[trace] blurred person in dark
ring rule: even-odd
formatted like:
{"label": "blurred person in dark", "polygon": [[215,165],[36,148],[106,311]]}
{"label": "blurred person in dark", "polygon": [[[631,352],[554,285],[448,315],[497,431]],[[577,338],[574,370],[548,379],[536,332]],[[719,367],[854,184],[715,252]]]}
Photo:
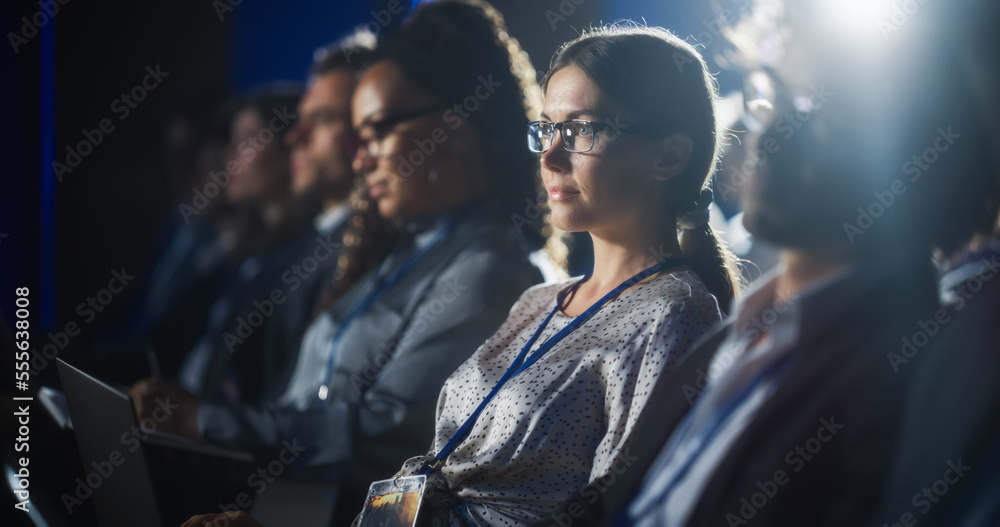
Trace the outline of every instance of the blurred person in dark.
{"label": "blurred person in dark", "polygon": [[[222,227],[228,225],[229,206],[218,184],[212,181],[211,174],[224,170],[223,152],[228,134],[221,112],[223,93],[206,87],[185,90],[172,101],[164,127],[162,167],[166,177],[164,189],[170,195],[168,212],[163,225],[151,239],[151,254],[146,268],[137,272],[124,296],[125,307],[108,318],[97,322],[89,349],[96,368],[122,380],[131,380],[148,372],[148,360],[144,349],[165,350],[190,349],[205,330],[209,310],[233,270],[222,236]],[[160,367],[163,374],[171,377],[177,374],[183,355],[176,353],[163,354]],[[216,198],[209,200],[205,195],[206,190]]]}
{"label": "blurred person in dark", "polygon": [[[272,296],[272,291],[281,287],[281,276],[300,254],[296,236],[306,227],[294,210],[299,204],[292,193],[289,151],[283,139],[296,122],[295,110],[300,96],[299,88],[291,85],[277,84],[250,92],[229,104],[230,125],[229,142],[225,152],[223,170],[212,172],[210,179],[220,193],[204,192],[205,200],[224,199],[234,208],[221,229],[221,242],[229,262],[235,269],[211,307],[205,331],[190,350],[156,350],[159,357],[180,354],[184,357],[177,376],[181,384],[205,397],[232,402],[260,397],[263,375],[259,350],[265,331],[261,326],[269,320],[281,298]],[[203,209],[213,205],[206,203]]]}
{"label": "blurred person in dark", "polygon": [[[915,331],[903,336],[903,344],[892,358],[900,371],[911,379],[901,414],[902,421],[889,462],[891,468],[880,503],[879,513],[871,521],[871,526],[924,525],[988,527],[1000,524],[1000,393],[995,373],[1000,369],[1000,331],[997,326],[1000,301],[1000,229],[991,236],[982,232],[966,247],[943,262],[942,289],[946,303],[930,318],[919,321]],[[932,341],[927,347],[916,347],[925,336]]]}
{"label": "blurred person in dark", "polygon": [[[350,100],[359,74],[373,50],[374,37],[360,32],[316,51],[306,90],[297,109],[297,121],[283,137],[289,151],[291,192],[283,224],[304,225],[304,232],[292,240],[280,260],[284,268],[272,266],[279,275],[261,283],[271,290],[257,288],[256,306],[272,301],[274,306],[266,305],[265,323],[245,317],[249,328],[230,325],[222,336],[227,347],[217,350],[205,376],[209,385],[221,385],[232,393],[229,382],[234,378],[254,380],[260,387],[240,386],[242,400],[226,398],[223,403],[252,402],[247,393],[251,387],[262,401],[272,401],[282,394],[295,363],[302,335],[314,316],[322,292],[332,284],[342,246],[341,242],[352,212],[349,196],[354,186],[352,165],[355,143],[350,116]],[[147,380],[134,388],[134,394],[156,389],[157,380]]]}
{"label": "blurred person in dark", "polygon": [[[926,525],[981,527],[1000,525],[1000,394],[1000,384],[995,381],[1000,366],[1000,278],[1000,215],[994,215],[992,225],[984,221],[970,241],[957,249],[951,244],[941,245],[935,256],[942,274],[939,287],[944,304],[933,319],[920,320],[893,358],[897,367],[911,379],[891,460],[891,469],[873,526]],[[996,53],[1000,40],[995,24],[1000,18],[1000,4],[983,0],[961,0],[916,16],[936,17],[935,32],[925,31],[941,49],[929,56],[928,64],[955,63],[946,73],[953,78],[940,92],[943,100],[956,100],[976,117],[947,123],[965,127],[963,139],[978,139],[992,155],[971,166],[956,185],[974,176],[982,196],[960,214],[975,218],[995,213],[1000,196],[1000,58]],[[918,347],[924,335],[931,342],[925,347]]]}
{"label": "blurred person in dark", "polygon": [[303,334],[314,316],[324,293],[331,289],[343,248],[343,237],[354,213],[350,198],[355,182],[352,164],[357,141],[352,130],[350,103],[357,79],[373,52],[374,38],[365,32],[360,32],[316,51],[308,85],[298,109],[299,121],[285,138],[291,150],[292,192],[301,204],[297,208],[300,212],[314,210],[313,205],[319,205],[320,214],[310,219],[313,227],[300,236],[297,260],[281,275],[282,285],[288,299],[275,309],[275,320],[267,324],[262,345],[263,400],[274,400],[283,392],[294,367]]}
{"label": "blurred person in dark", "polygon": [[240,213],[231,228],[234,239],[234,258],[238,259],[276,247],[289,238],[289,232],[299,226],[288,219],[307,216],[292,210],[292,175],[290,165],[290,150],[283,139],[298,120],[296,111],[302,90],[296,85],[276,83],[252,91],[231,103],[229,143],[225,153],[226,170],[224,175],[220,175],[226,198]]}
{"label": "blurred person in dark", "polygon": [[[272,455],[294,438],[304,449],[290,471],[302,478],[315,478],[340,484],[337,517],[351,520],[364,500],[370,481],[388,476],[413,452],[425,448],[432,435],[437,395],[444,380],[502,322],[519,293],[543,279],[528,255],[549,243],[545,220],[518,226],[510,217],[540,201],[536,160],[524,146],[524,129],[537,111],[540,94],[530,65],[494,9],[479,3],[441,2],[422,6],[399,32],[379,39],[374,63],[365,71],[354,93],[352,117],[359,144],[353,167],[364,179],[356,215],[345,237],[345,253],[335,285],[305,335],[288,388],[276,404],[227,406],[185,398],[183,393],[150,390],[136,399],[149,401],[166,394],[182,402],[185,419],[176,429],[184,434]],[[476,108],[463,109],[469,96]]]}
{"label": "blurred person in dark", "polygon": [[[752,151],[748,149],[748,140],[746,128],[740,119],[733,123],[727,123],[728,132],[722,147],[718,168],[714,175],[713,188],[715,192],[715,202],[724,212],[718,216],[713,216],[713,221],[718,220],[720,224],[717,229],[736,255],[741,261],[741,271],[747,283],[751,283],[770,270],[778,263],[778,251],[771,245],[756,239],[743,225],[743,212],[740,207],[740,189],[744,186],[757,163],[766,155],[766,151]],[[743,96],[740,92],[727,98],[727,103],[739,101],[741,115]]]}
{"label": "blurred person in dark", "polygon": [[[154,350],[189,350],[205,330],[210,309],[233,270],[219,227],[226,224],[230,208],[223,194],[209,201],[204,196],[206,185],[213,184],[210,174],[224,170],[223,154],[227,133],[219,123],[221,102],[217,96],[195,95],[169,119],[166,128],[166,158],[165,167],[171,192],[175,196],[176,210],[170,215],[162,254],[157,256],[145,291],[143,308],[138,310],[141,339]],[[178,353],[165,353],[159,365],[164,376],[172,377],[176,375],[183,357]]]}
{"label": "blurred person in dark", "polygon": [[[911,401],[910,379],[894,356],[925,320],[933,321],[940,308],[930,256],[934,246],[950,253],[977,232],[990,229],[997,212],[995,131],[983,122],[983,92],[972,83],[977,66],[948,39],[965,40],[984,6],[925,3],[896,30],[847,9],[847,3],[760,0],[730,35],[746,72],[746,117],[755,123],[749,148],[768,152],[742,189],[745,227],[753,236],[781,247],[781,264],[732,307],[732,316],[693,350],[653,398],[659,401],[632,449],[633,467],[652,467],[643,475],[642,468],[621,476],[615,484],[587,489],[564,514],[576,524],[591,522],[619,525],[861,525],[890,518],[876,518],[898,446],[914,438],[899,439],[902,407]],[[916,368],[937,342],[911,357],[905,368]],[[969,353],[977,354],[989,348],[973,339]],[[942,473],[948,459],[926,460]]]}

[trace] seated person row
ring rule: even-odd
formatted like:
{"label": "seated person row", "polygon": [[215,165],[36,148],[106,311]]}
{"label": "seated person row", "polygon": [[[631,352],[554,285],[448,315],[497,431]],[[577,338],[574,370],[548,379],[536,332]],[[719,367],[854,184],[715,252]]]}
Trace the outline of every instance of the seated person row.
{"label": "seated person row", "polygon": [[[966,2],[937,9],[910,23],[897,46],[872,49],[863,57],[846,45],[805,2],[786,2],[784,19],[741,42],[768,46],[744,51],[770,69],[747,77],[767,100],[756,101],[760,143],[781,144],[781,153],[762,165],[745,192],[747,226],[755,235],[783,246],[783,265],[734,308],[733,318],[692,349],[672,375],[653,387],[631,448],[634,467],[652,466],[634,499],[626,476],[610,487],[581,489],[579,501],[561,506],[573,524],[707,525],[856,525],[911,524],[920,512],[913,498],[963,452],[975,452],[969,471],[943,499],[937,493],[927,520],[939,525],[993,525],[996,518],[996,463],[995,394],[976,388],[987,400],[961,394],[965,377],[985,380],[977,365],[995,364],[995,329],[987,328],[997,288],[987,287],[934,343],[899,363],[900,339],[940,312],[929,262],[930,246],[954,247],[974,232],[988,232],[997,216],[996,112],[991,112],[982,81],[996,74],[968,71],[990,46],[969,47],[986,39],[984,7]],[[451,456],[431,483],[451,487],[429,498],[430,522],[443,523],[461,518],[518,524],[535,503],[562,489],[554,484],[525,496],[476,495],[478,485],[503,484],[480,465],[458,474]],[[942,122],[968,133],[915,184],[878,222],[859,233],[844,226],[874,195],[898,180],[899,164],[940,138]],[[475,406],[475,401],[457,401],[446,385],[438,424],[448,438],[465,416],[448,416],[455,405]],[[961,19],[968,31],[950,40],[927,25]],[[809,118],[789,137],[782,131],[780,118],[795,109]],[[471,435],[452,455],[505,430],[476,422],[487,429]],[[515,461],[536,444],[522,444],[520,450],[489,452]],[[959,425],[959,438],[931,429],[942,421]],[[578,517],[591,496],[599,496],[592,518]],[[942,402],[933,395],[943,381],[949,390]],[[504,351],[502,346],[480,351],[474,359]],[[530,489],[536,478],[524,477],[515,484]],[[588,48],[587,37],[564,53]],[[549,105],[558,74],[549,80]],[[631,69],[627,57],[618,57],[625,72]],[[418,472],[422,457],[406,468]],[[943,73],[928,83],[925,72]],[[491,458],[488,469],[505,467]],[[546,441],[559,432],[555,422]],[[510,506],[495,506],[499,496]]]}
{"label": "seated person row", "polygon": [[[260,396],[258,389],[263,383],[260,368],[243,367],[259,357],[262,328],[255,328],[254,334],[248,337],[239,327],[255,309],[254,302],[266,301],[271,291],[281,285],[281,275],[300,255],[301,236],[308,227],[297,212],[304,209],[303,194],[293,192],[293,178],[289,162],[290,152],[283,139],[295,125],[294,112],[302,93],[298,86],[277,84],[253,90],[232,100],[222,112],[230,118],[229,141],[223,156],[230,169],[220,171],[231,174],[222,197],[234,210],[222,223],[218,238],[234,271],[224,280],[220,280],[219,294],[211,304],[202,334],[190,349],[155,349],[164,364],[167,378],[177,378],[181,385],[202,397],[213,400],[254,400]],[[181,290],[184,284],[174,276],[165,276],[161,282],[167,290]],[[176,309],[187,310],[192,316],[199,312],[194,306],[177,305]],[[271,128],[268,123],[276,113],[283,115],[288,122],[276,120]],[[174,324],[180,326],[198,321],[174,318]],[[260,130],[269,130],[271,141],[261,141]]]}
{"label": "seated person row", "polygon": [[[221,255],[235,268],[228,279],[212,278],[221,284],[219,296],[211,303],[203,333],[190,350],[157,348],[167,378],[176,378],[184,388],[206,400],[235,404],[274,399],[285,381],[296,354],[287,352],[288,348],[296,349],[315,305],[322,285],[331,280],[350,211],[347,197],[352,187],[353,175],[346,154],[319,167],[300,159],[308,141],[305,131],[313,117],[298,121],[295,111],[300,99],[297,87],[278,85],[254,90],[230,103],[227,113],[231,116],[230,141],[225,153],[229,181],[222,197],[235,208],[218,237]],[[167,298],[174,298],[172,310],[197,315],[198,307],[179,303],[181,299],[195,300],[184,292],[191,287],[206,287],[195,282],[184,282],[186,274],[161,273],[157,284]],[[194,324],[198,321],[172,316],[173,325]],[[346,137],[350,129],[345,120],[341,134]],[[304,263],[312,263],[308,273],[303,272]],[[190,254],[191,259],[200,260],[202,255]]]}
{"label": "seated person row", "polygon": [[[595,268],[586,277],[533,287],[522,295],[501,327],[448,378],[440,392],[431,454],[407,460],[401,474],[429,473],[429,495],[422,514],[435,525],[456,523],[528,525],[545,519],[578,490],[609,473],[619,457],[626,454],[636,425],[653,387],[667,376],[686,348],[722,317],[714,294],[728,302],[738,289],[728,254],[719,246],[708,224],[707,209],[712,193],[703,190],[715,161],[718,140],[714,110],[715,90],[702,60],[689,45],[661,30],[610,30],[594,39],[602,51],[581,59],[568,55],[556,59],[546,78],[547,93],[542,120],[527,125],[529,148],[539,155],[554,227],[589,233],[594,243]],[[464,46],[495,39],[499,16],[486,6],[464,2],[438,2],[420,7],[401,31],[378,42],[382,57],[364,74],[355,97],[355,120],[362,134],[362,160],[367,156],[365,109],[370,101],[421,92],[406,76],[428,75],[462,59]],[[671,66],[659,68],[642,83],[605,73],[623,56],[648,46],[666,58],[677,52],[697,65],[682,71]],[[453,452],[439,452],[482,402],[484,410],[472,419]],[[621,134],[606,124],[607,118],[623,124]],[[517,369],[516,376],[504,384],[501,378]],[[420,62],[428,57],[449,62]],[[356,512],[364,502],[350,502]],[[496,386],[495,398],[483,403]]]}
{"label": "seated person row", "polygon": [[[132,390],[140,413],[153,410],[149,403],[167,395],[183,401],[177,432],[217,443],[238,446],[271,458],[285,440],[296,439],[305,449],[292,468],[298,475],[340,482],[338,502],[351,505],[347,515],[352,519],[372,480],[390,476],[407,457],[424,448],[432,435],[436,397],[446,377],[500,325],[520,293],[544,279],[528,256],[548,243],[544,218],[526,224],[511,222],[512,214],[524,215],[525,203],[538,201],[537,160],[524,146],[523,131],[540,98],[531,68],[512,40],[496,41],[492,28],[478,24],[487,34],[473,38],[461,23],[450,23],[450,38],[431,40],[424,56],[410,56],[410,49],[379,50],[378,61],[359,78],[350,77],[354,100],[350,113],[360,144],[353,166],[365,182],[357,206],[362,211],[350,221],[341,273],[324,306],[305,333],[287,388],[274,403],[236,406],[196,400],[171,386],[149,382]],[[482,75],[492,75],[494,92],[466,120],[447,110],[475,90]],[[373,61],[363,46],[340,50],[355,65]],[[311,83],[305,101],[323,89],[321,76]],[[421,151],[419,143],[430,140],[435,146],[432,152]]]}

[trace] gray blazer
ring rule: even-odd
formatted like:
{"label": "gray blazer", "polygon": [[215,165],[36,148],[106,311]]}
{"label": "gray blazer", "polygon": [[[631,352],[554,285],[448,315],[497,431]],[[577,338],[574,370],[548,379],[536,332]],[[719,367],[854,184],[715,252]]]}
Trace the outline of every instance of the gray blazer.
{"label": "gray blazer", "polygon": [[[416,266],[348,326],[337,349],[329,396],[320,407],[315,406],[316,394],[323,377],[334,332],[356,303],[382,278],[397,268],[447,222],[450,214],[410,224],[399,245],[380,268],[369,273],[312,323],[306,334],[288,390],[277,404],[254,406],[229,406],[207,403],[200,405],[198,423],[203,436],[210,441],[246,448],[271,457],[287,442],[304,448],[290,468],[293,473],[320,470],[325,480],[340,474],[342,493],[365,492],[370,481],[390,477],[406,458],[426,451],[432,440],[437,397],[445,379],[497,329],[522,291],[542,281],[541,273],[529,262],[528,252],[510,224],[488,217],[483,209],[470,213],[449,236],[427,253]],[[343,488],[354,484],[358,489]]]}

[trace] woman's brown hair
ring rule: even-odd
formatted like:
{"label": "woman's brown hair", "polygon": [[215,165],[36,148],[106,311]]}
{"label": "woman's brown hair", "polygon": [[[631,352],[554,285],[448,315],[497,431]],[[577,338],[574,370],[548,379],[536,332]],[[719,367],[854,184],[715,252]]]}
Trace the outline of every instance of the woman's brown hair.
{"label": "woman's brown hair", "polygon": [[[716,117],[717,87],[704,61],[694,48],[665,29],[622,25],[610,25],[588,30],[578,38],[563,45],[552,58],[549,70],[541,83],[544,89],[555,72],[570,66],[579,67],[603,92],[628,113],[633,122],[655,130],[664,137],[677,133],[684,133],[694,142],[689,161],[681,173],[673,179],[669,194],[664,197],[664,203],[679,216],[706,208],[712,197],[707,184],[716,166],[719,149],[719,133]],[[679,241],[682,252],[725,311],[741,288],[736,258],[707,223],[698,221],[696,227],[680,229]]]}

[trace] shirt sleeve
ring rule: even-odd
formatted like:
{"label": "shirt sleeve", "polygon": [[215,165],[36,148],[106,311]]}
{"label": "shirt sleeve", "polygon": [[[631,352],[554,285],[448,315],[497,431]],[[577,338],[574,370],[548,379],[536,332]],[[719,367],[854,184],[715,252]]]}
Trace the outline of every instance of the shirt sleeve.
{"label": "shirt sleeve", "polygon": [[641,340],[642,345],[633,347],[628,354],[623,355],[616,367],[604,373],[606,387],[605,414],[607,432],[595,455],[590,484],[626,469],[635,461],[628,452],[632,434],[655,385],[671,372],[675,363],[696,340],[708,331],[712,324],[719,320],[718,309],[713,313],[700,303],[700,299],[689,297],[670,302],[659,316],[649,321],[648,337]]}
{"label": "shirt sleeve", "polygon": [[399,333],[390,337],[385,361],[376,361],[373,368],[353,373],[341,386],[348,396],[331,396],[322,408],[300,411],[278,406],[232,407],[204,403],[199,410],[199,425],[205,437],[220,442],[237,442],[255,446],[278,445],[281,441],[295,438],[307,448],[299,457],[311,466],[339,463],[350,459],[357,449],[369,448],[373,440],[383,448],[409,448],[400,459],[420,452],[412,450],[413,438],[418,437],[421,450],[433,435],[434,416],[438,395],[445,380],[481,343],[498,328],[520,293],[540,279],[536,269],[513,258],[498,258],[493,251],[458,255],[455,263],[439,275],[425,292]]}

